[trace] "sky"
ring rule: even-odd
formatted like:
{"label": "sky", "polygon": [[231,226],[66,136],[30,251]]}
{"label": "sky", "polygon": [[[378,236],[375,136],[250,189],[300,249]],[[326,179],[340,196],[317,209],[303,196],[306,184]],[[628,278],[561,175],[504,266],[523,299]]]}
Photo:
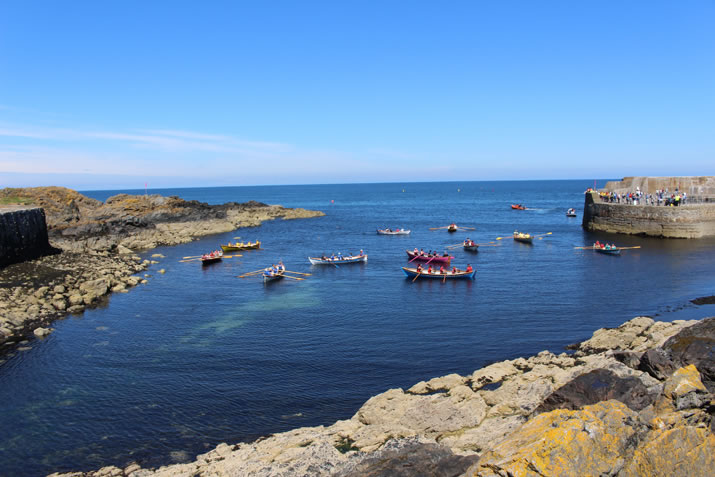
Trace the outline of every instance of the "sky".
{"label": "sky", "polygon": [[55,185],[87,189],[325,183],[594,178],[640,175],[715,175],[715,0],[661,1],[368,1],[66,1],[3,0],[0,4],[0,187]]}

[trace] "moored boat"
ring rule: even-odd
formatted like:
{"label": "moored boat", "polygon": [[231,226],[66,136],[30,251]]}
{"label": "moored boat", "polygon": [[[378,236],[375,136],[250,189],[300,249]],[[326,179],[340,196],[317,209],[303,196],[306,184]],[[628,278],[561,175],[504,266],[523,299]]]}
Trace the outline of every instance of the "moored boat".
{"label": "moored boat", "polygon": [[444,264],[449,265],[451,260],[455,257],[447,255],[446,256],[432,255],[426,255],[414,252],[415,251],[406,250],[411,262],[413,260],[417,262],[427,262],[439,264]]}
{"label": "moored boat", "polygon": [[577,215],[575,209],[571,208],[569,208],[566,213],[566,216],[569,217],[576,217]]}
{"label": "moored boat", "polygon": [[319,265],[321,264],[334,265],[350,263],[354,263],[367,262],[368,257],[366,253],[354,256],[337,256],[325,257],[327,256],[319,257],[307,257],[312,265]]}
{"label": "moored boat", "polygon": [[445,273],[434,272],[432,273],[428,273],[424,270],[418,270],[417,268],[401,267],[408,278],[423,278],[443,280],[452,279],[474,279],[476,274],[476,270],[466,271],[459,270],[455,272],[449,271]]}
{"label": "moored boat", "polygon": [[514,232],[513,236],[514,240],[519,242],[532,244],[533,240],[533,236],[529,234],[525,233]]}
{"label": "moored boat", "polygon": [[386,235],[408,235],[412,232],[409,230],[399,228],[393,229],[388,228],[386,229],[377,229],[377,234]]}
{"label": "moored boat", "polygon": [[206,265],[210,264],[215,263],[222,260],[223,256],[223,252],[221,251],[215,251],[208,254],[205,254],[201,256],[200,260],[202,264],[202,265]]}
{"label": "moored boat", "polygon": [[255,249],[259,249],[261,244],[260,240],[255,242],[247,242],[249,243],[238,242],[234,244],[229,243],[228,245],[221,245],[222,251],[225,252],[230,252],[250,250]]}

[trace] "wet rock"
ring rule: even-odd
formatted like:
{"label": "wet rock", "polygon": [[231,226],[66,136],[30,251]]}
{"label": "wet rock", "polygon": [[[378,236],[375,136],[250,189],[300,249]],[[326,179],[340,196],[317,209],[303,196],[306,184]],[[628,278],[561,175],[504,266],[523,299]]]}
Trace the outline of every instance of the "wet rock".
{"label": "wet rock", "polygon": [[693,364],[701,373],[703,383],[710,392],[715,392],[715,316],[703,320],[683,330],[665,342],[663,348],[677,367]]}
{"label": "wet rock", "polygon": [[664,380],[673,373],[677,366],[673,361],[666,350],[660,348],[647,350],[642,356],[637,367],[639,369],[660,380]]}
{"label": "wet rock", "polygon": [[94,297],[101,296],[107,293],[109,286],[109,281],[104,278],[100,278],[93,280],[87,281],[80,285],[80,290],[86,294],[84,295],[94,295]]}
{"label": "wet rock", "polygon": [[51,329],[46,328],[38,327],[33,332],[34,335],[38,337],[44,337],[49,335],[53,330]]}

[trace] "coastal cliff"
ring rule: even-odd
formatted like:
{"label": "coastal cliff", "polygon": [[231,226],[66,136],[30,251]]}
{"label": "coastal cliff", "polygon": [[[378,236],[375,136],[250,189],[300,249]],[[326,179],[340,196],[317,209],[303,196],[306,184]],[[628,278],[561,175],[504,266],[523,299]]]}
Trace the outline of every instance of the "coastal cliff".
{"label": "coastal cliff", "polygon": [[[46,327],[54,320],[99,305],[113,292],[125,292],[147,279],[133,275],[149,267],[151,261],[141,259],[135,252],[160,246],[185,243],[206,235],[229,232],[238,228],[259,226],[265,220],[305,218],[323,216],[323,212],[287,208],[254,202],[211,205],[195,201],[186,201],[177,197],[116,195],[103,203],[66,188],[56,187],[0,189],[0,199],[33,204],[37,207],[0,215],[0,251],[15,259],[7,261],[12,264],[0,269],[0,354],[5,353],[32,336],[44,336],[52,330]],[[63,253],[30,260],[54,250],[53,246]]]}
{"label": "coastal cliff", "polygon": [[590,192],[585,194],[584,212],[582,224],[585,230],[669,238],[699,238],[711,236],[715,236],[715,202],[689,204],[676,207],[649,205],[632,205],[625,203],[601,202],[598,192]]}
{"label": "coastal cliff", "polygon": [[649,317],[638,317],[615,329],[600,329],[588,340],[577,345],[573,354],[542,352],[535,356],[495,363],[466,376],[454,374],[418,383],[408,389],[392,389],[368,400],[352,418],[327,426],[303,428],[266,437],[250,443],[222,444],[192,462],[145,470],[136,463],[94,471],[52,474],[57,477],[133,476],[291,476],[298,475],[351,477],[364,476],[481,476],[606,475],[621,476],[654,475],[709,476],[715,463],[715,400],[715,318],[693,321],[655,322]]}

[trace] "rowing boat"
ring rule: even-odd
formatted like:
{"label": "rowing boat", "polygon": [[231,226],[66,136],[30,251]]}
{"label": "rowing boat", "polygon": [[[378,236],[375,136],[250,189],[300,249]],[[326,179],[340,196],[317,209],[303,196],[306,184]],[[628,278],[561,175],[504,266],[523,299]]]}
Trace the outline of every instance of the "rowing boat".
{"label": "rowing boat", "polygon": [[318,257],[307,257],[312,265],[322,265],[320,264],[334,265],[350,263],[354,263],[367,262],[368,257],[366,253],[362,255],[343,257],[342,258]]}
{"label": "rowing boat", "polygon": [[255,242],[250,242],[246,243],[238,242],[234,244],[229,243],[228,245],[221,245],[222,251],[225,252],[231,252],[249,250],[255,249],[259,249],[261,244],[260,240]]}
{"label": "rowing boat", "polygon": [[265,270],[262,275],[264,283],[266,283],[277,280],[283,278],[285,271],[283,270]]}
{"label": "rowing boat", "polygon": [[533,236],[529,234],[516,232],[513,235],[514,240],[519,242],[532,244],[533,240]]}
{"label": "rowing boat", "polygon": [[594,250],[600,253],[610,255],[620,255],[620,249],[618,248],[607,248],[595,247],[594,245],[593,250]]}
{"label": "rowing boat", "polygon": [[439,272],[427,273],[425,270],[419,271],[415,268],[401,267],[408,278],[415,278],[419,275],[420,278],[424,278],[444,280],[449,279],[475,279],[476,270],[470,271],[464,271],[440,273]]}
{"label": "rowing boat", "polygon": [[566,215],[568,217],[576,217],[577,215],[575,209],[571,208],[567,210]]}
{"label": "rowing boat", "polygon": [[413,251],[408,250],[406,251],[411,261],[413,260],[419,262],[428,262],[432,263],[449,265],[451,260],[455,257],[451,256],[438,256],[422,255]]}
{"label": "rowing boat", "polygon": [[389,229],[377,229],[377,234],[384,235],[408,235],[412,232],[410,230],[402,229],[391,229],[387,228]]}
{"label": "rowing boat", "polygon": [[478,249],[479,245],[473,242],[469,243],[464,243],[463,247],[465,251],[478,252]]}
{"label": "rowing boat", "polygon": [[517,210],[526,210],[526,207],[520,204],[512,204],[511,207],[512,209]]}
{"label": "rowing boat", "polygon": [[458,226],[455,224],[450,224],[447,229],[448,232],[452,233],[457,231],[458,230]]}
{"label": "rowing boat", "polygon": [[208,265],[222,260],[223,256],[223,252],[219,251],[217,252],[212,252],[208,254],[204,254],[200,259],[202,265]]}

